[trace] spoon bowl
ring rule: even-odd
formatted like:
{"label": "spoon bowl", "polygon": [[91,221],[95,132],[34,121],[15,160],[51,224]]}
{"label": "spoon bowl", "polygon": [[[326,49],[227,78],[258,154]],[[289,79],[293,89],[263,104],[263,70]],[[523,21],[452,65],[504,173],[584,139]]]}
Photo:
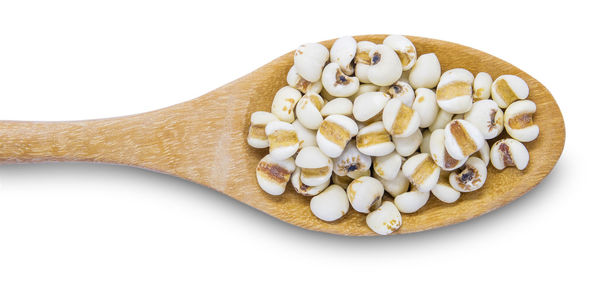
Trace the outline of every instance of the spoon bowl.
{"label": "spoon bowl", "polygon": [[[286,85],[286,75],[293,62],[293,50],[247,75],[195,99],[155,111],[128,116],[105,119],[67,122],[36,122],[0,121],[0,163],[66,161],[102,162],[134,166],[180,177],[214,189],[283,221],[307,229],[335,234],[359,236],[377,235],[366,226],[365,215],[352,210],[341,219],[330,223],[322,221],[313,216],[309,206],[310,198],[297,194],[290,184],[282,196],[272,196],[262,191],[258,186],[255,175],[255,168],[260,159],[268,153],[268,149],[254,149],[246,143],[250,114],[256,111],[269,111],[273,97],[280,88]],[[477,191],[463,194],[456,203],[446,205],[432,196],[425,207],[413,214],[402,214],[403,224],[396,234],[417,232],[462,222],[496,209],[516,199],[535,187],[553,168],[563,150],[565,138],[564,122],[559,108],[549,91],[539,82],[513,65],[486,53],[451,42],[412,36],[406,36],[413,42],[419,55],[433,52],[437,55],[443,71],[455,68],[465,68],[473,73],[486,72],[495,78],[503,74],[517,75],[526,81],[530,89],[529,99],[538,105],[533,121],[540,127],[539,138],[526,144],[531,158],[528,166],[523,172],[511,167],[501,171],[488,166],[488,177],[484,186]],[[354,36],[357,41],[367,40],[380,44],[387,35]],[[335,39],[320,42],[330,49]]]}

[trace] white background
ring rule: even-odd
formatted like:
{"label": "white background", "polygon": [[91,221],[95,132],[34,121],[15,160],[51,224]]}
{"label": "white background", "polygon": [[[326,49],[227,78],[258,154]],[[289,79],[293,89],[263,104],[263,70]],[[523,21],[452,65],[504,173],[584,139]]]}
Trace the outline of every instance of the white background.
{"label": "white background", "polygon": [[461,2],[391,1],[291,1],[286,3],[253,1],[104,1],[0,1],[0,120],[65,120],[99,118],[144,112],[192,99],[255,69],[304,42],[317,41],[353,34],[396,33],[443,39],[480,49],[511,62],[545,84],[560,105],[566,122],[567,139],[564,152],[553,172],[530,193],[501,209],[462,224],[423,233],[381,238],[349,238],[307,231],[286,224],[209,189],[176,178],[132,168],[98,164],[36,164],[0,166],[0,282],[211,282],[217,280],[296,282],[338,282],[345,278],[365,282],[412,282],[426,280],[498,282],[551,279],[565,281],[597,280],[599,186],[595,183],[599,159],[597,138],[599,54],[597,10],[582,1],[530,3],[526,1]]}

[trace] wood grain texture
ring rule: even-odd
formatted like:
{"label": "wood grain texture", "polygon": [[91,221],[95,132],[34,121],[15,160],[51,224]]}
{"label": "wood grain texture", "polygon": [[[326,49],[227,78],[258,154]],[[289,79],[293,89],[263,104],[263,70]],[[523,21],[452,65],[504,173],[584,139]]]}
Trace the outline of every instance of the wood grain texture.
{"label": "wood grain texture", "polygon": [[[293,62],[293,53],[290,52],[245,76],[196,99],[156,111],[129,116],[98,120],[67,122],[26,122],[0,121],[0,163],[63,161],[80,161],[114,163],[140,167],[180,177],[207,186],[291,224],[312,230],[345,235],[375,235],[365,224],[365,215],[352,211],[341,219],[332,223],[323,222],[312,215],[309,208],[310,198],[299,195],[290,186],[282,196],[270,196],[259,188],[255,179],[255,166],[268,149],[258,150],[247,145],[245,140],[249,126],[250,114],[258,110],[268,111],[273,97],[278,89],[286,85],[285,77]],[[532,159],[524,172],[509,168],[501,172],[490,166],[487,182],[481,190],[463,194],[455,204],[444,204],[432,196],[426,206],[416,214],[403,214],[403,225],[397,233],[409,233],[431,229],[465,221],[505,205],[534,188],[553,168],[563,149],[565,138],[564,122],[559,108],[549,91],[539,82],[524,72],[506,62],[483,52],[453,43],[438,40],[409,36],[420,54],[435,52],[444,70],[461,67],[475,73],[485,71],[495,78],[503,74],[513,74],[521,77],[528,83],[530,90],[529,98],[538,105],[534,121],[540,128],[540,136],[534,141],[526,144]],[[356,40],[368,40],[378,43],[382,42],[386,35],[355,36]],[[330,48],[334,40],[321,42]]]}

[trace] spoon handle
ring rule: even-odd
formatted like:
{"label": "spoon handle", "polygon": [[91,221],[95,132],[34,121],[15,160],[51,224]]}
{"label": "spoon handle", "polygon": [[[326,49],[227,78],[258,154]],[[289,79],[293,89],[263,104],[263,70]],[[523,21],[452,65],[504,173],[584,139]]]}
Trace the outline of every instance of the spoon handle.
{"label": "spoon handle", "polygon": [[218,90],[187,102],[150,112],[128,116],[105,119],[65,122],[38,122],[0,121],[0,164],[58,161],[78,161],[112,163],[140,167],[185,178],[205,185],[214,187],[220,184],[215,181],[231,170],[229,162],[233,162],[247,151],[244,137],[249,122],[242,119],[250,114],[244,113],[233,117],[230,111],[246,105],[231,104],[239,94],[225,95],[233,91],[224,91]]}
{"label": "spoon handle", "polygon": [[161,152],[161,142],[160,137],[165,126],[158,123],[153,119],[144,119],[143,115],[97,120],[66,122],[24,122],[8,121],[0,122],[0,163],[13,163],[59,161],[93,161],[115,163],[135,164],[153,158],[153,152]]}

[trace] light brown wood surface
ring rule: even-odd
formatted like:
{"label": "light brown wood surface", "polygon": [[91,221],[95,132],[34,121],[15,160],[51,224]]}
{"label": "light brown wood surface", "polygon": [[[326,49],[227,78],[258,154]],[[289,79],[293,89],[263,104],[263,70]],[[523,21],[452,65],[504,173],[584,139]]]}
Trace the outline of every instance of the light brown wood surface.
{"label": "light brown wood surface", "polygon": [[[365,224],[365,215],[351,210],[345,217],[332,223],[323,222],[312,215],[309,206],[310,198],[298,195],[290,185],[282,196],[267,195],[258,187],[255,177],[255,168],[258,162],[268,151],[255,149],[246,144],[250,114],[258,110],[269,111],[272,99],[277,90],[286,85],[286,75],[293,62],[293,53],[290,52],[245,76],[193,100],[155,111],[129,116],[98,120],[67,122],[28,122],[0,121],[0,163],[63,161],[103,162],[135,166],[177,176],[207,186],[291,224],[312,230],[345,235],[375,235]],[[549,91],[539,82],[524,72],[504,61],[478,50],[445,41],[409,36],[420,54],[435,52],[440,61],[443,71],[460,66],[474,73],[485,71],[495,78],[503,74],[513,74],[521,77],[528,83],[530,90],[529,98],[538,105],[534,121],[540,128],[540,136],[534,141],[526,144],[530,154],[530,163],[523,172],[510,167],[501,172],[489,166],[487,183],[480,190],[463,194],[455,204],[443,204],[432,195],[427,205],[416,214],[403,214],[403,225],[397,233],[410,233],[444,226],[468,220],[505,205],[534,188],[553,168],[563,149],[565,138],[564,122],[558,106]],[[382,42],[386,35],[355,36],[356,40],[368,40],[378,43]],[[334,40],[321,42],[330,48]]]}

